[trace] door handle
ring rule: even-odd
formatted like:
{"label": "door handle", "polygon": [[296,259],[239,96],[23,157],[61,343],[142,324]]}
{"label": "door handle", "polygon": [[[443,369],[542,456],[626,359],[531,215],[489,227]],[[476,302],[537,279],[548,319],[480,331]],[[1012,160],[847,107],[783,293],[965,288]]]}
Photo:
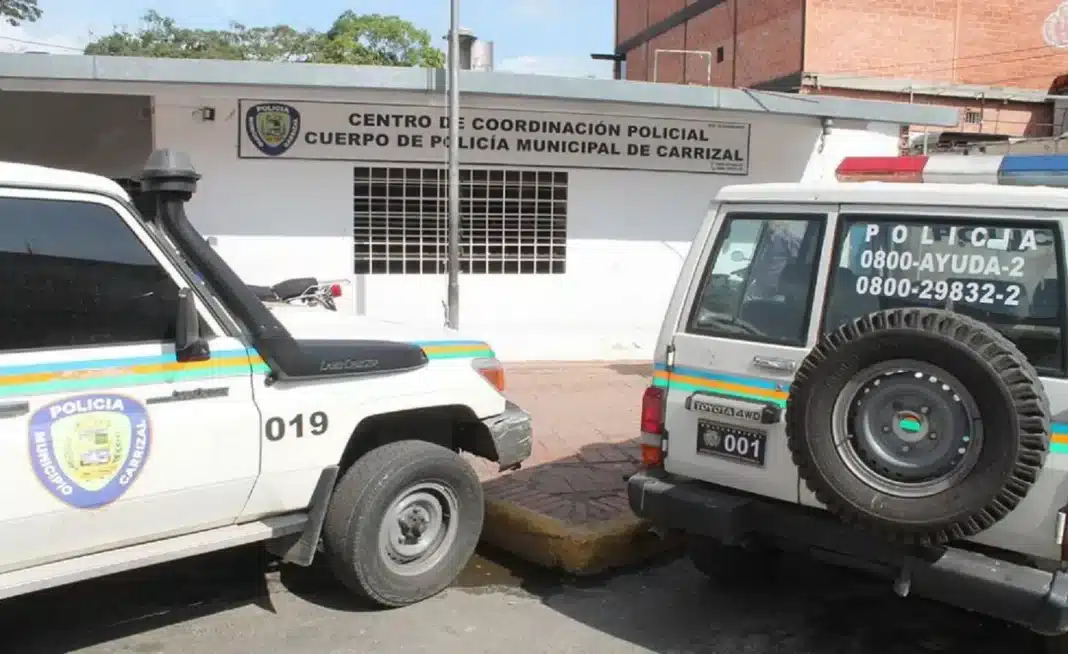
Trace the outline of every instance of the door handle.
{"label": "door handle", "polygon": [[755,367],[761,368],[777,372],[794,372],[797,366],[796,362],[789,359],[772,357],[754,356],[752,362]]}
{"label": "door handle", "polygon": [[0,403],[0,419],[18,417],[24,415],[29,412],[29,402],[13,402],[11,403]]}

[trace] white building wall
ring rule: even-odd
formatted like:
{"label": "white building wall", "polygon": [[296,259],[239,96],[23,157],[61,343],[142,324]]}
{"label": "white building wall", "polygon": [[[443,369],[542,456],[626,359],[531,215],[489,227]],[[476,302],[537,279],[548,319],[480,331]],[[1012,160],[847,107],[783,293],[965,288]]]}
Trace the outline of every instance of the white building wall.
{"label": "white building wall", "polygon": [[[712,198],[723,185],[819,178],[834,167],[844,154],[896,154],[897,125],[837,124],[820,151],[822,129],[817,119],[702,112],[664,108],[597,105],[502,98],[463,99],[465,106],[640,116],[749,122],[752,126],[748,177],[583,168],[571,169],[568,214],[567,273],[562,275],[461,275],[460,327],[466,336],[488,340],[504,360],[637,359],[649,357],[680,265]],[[203,178],[188,213],[201,232],[217,238],[217,249],[248,282],[264,284],[295,276],[344,277],[353,281],[346,309],[378,318],[442,325],[447,282],[444,275],[352,275],[352,168],[362,162],[238,159],[237,146],[240,121],[235,97],[193,97],[177,92],[154,97],[155,145],[188,151]],[[443,98],[419,94],[305,94],[244,90],[243,97],[275,101],[326,100],[440,105]],[[217,120],[203,123],[196,115],[201,106],[215,107]]]}

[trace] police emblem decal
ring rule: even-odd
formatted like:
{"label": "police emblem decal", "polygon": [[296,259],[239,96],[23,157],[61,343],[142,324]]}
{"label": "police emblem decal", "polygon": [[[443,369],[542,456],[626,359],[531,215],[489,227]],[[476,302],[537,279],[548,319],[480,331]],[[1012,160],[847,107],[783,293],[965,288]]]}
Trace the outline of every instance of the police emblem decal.
{"label": "police emblem decal", "polygon": [[244,119],[246,133],[253,144],[259,151],[268,156],[279,156],[288,151],[296,141],[301,129],[301,115],[294,107],[280,103],[262,103],[251,106],[247,109]]}
{"label": "police emblem decal", "polygon": [[29,420],[29,443],[32,466],[40,481],[51,494],[74,508],[87,509],[105,506],[120,498],[141,474],[148,456],[151,442],[151,428],[148,411],[144,405],[129,397],[113,394],[87,394],[60,399],[37,410]]}

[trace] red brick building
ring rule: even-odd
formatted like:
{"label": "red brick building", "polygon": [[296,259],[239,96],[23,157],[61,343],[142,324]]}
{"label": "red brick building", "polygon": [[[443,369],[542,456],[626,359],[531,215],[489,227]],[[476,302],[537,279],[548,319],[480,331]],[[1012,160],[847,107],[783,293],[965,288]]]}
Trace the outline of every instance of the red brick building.
{"label": "red brick building", "polygon": [[617,77],[633,80],[750,88],[948,105],[961,108],[961,125],[943,136],[944,141],[958,142],[1001,136],[1049,136],[1063,132],[1060,102],[1051,97],[1057,90],[1055,82],[1068,68],[1068,0],[616,0],[616,43]]}

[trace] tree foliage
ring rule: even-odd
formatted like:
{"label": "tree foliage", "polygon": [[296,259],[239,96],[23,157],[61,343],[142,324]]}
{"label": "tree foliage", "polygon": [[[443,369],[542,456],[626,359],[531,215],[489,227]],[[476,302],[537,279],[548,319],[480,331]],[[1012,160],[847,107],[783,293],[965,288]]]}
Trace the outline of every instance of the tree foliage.
{"label": "tree foliage", "polygon": [[360,15],[347,11],[338,17],[328,31],[298,30],[286,25],[251,27],[231,22],[229,29],[198,29],[181,27],[172,19],[150,10],[144,17],[142,26],[136,30],[117,29],[113,33],[93,41],[85,49],[85,54],[140,57],[331,63],[358,65],[444,67],[444,54],[432,46],[429,33],[396,16]]}
{"label": "tree foliage", "polygon": [[39,19],[42,13],[38,5],[38,0],[0,0],[0,19],[12,26],[17,26],[24,22],[33,22]]}
{"label": "tree foliage", "polygon": [[341,14],[326,33],[320,36],[312,58],[314,62],[358,65],[409,66],[429,68],[443,68],[445,63],[444,53],[431,46],[431,38],[429,33],[398,17],[378,14],[357,15],[350,10]]}

